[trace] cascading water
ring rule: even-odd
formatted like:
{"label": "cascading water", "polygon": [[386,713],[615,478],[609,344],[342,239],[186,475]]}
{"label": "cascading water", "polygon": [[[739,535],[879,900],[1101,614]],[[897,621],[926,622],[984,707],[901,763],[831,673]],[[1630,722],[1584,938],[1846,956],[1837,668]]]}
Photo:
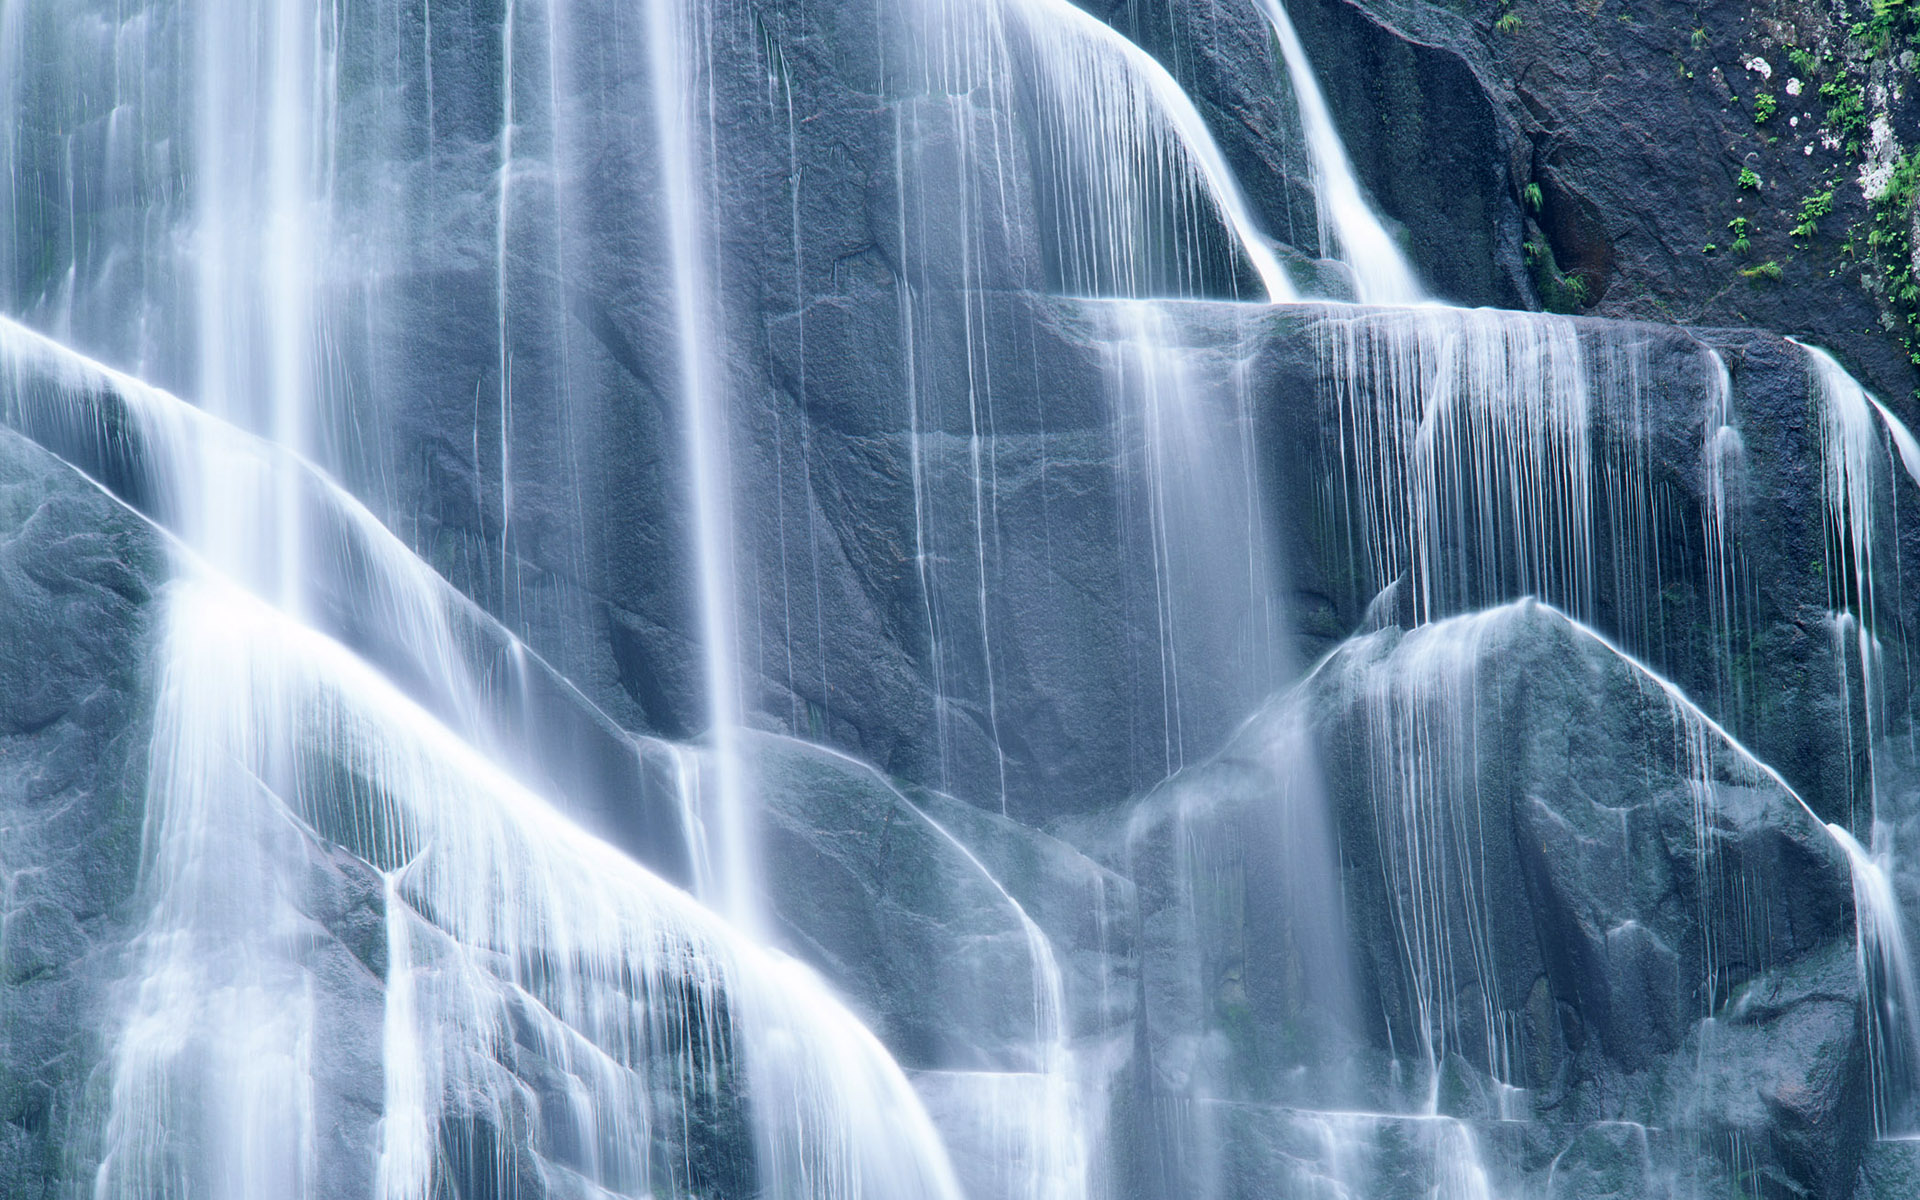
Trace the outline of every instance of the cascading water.
{"label": "cascading water", "polygon": [[[56,1094],[68,1193],[110,1197],[738,1196],[1062,1200],[1852,1194],[1851,1168],[1913,1129],[1920,1008],[1907,939],[1912,754],[1899,503],[1920,474],[1920,441],[1825,354],[1809,350],[1817,430],[1765,409],[1769,350],[1646,326],[1433,305],[1385,218],[1373,210],[1282,0],[1205,7],[1220,31],[1245,30],[1301,126],[1255,132],[1312,167],[1316,244],[1279,246],[1288,183],[1214,137],[1240,114],[1182,89],[1208,81],[1177,36],[1163,62],[1068,0],[651,3],[70,5],[0,4],[0,418],[146,518],[174,565],[151,603],[154,665],[137,889],[100,976],[98,1051],[71,1051],[80,1080],[13,1085],[14,1023],[0,1021],[0,1096]],[[37,985],[35,867],[3,840],[5,989]],[[0,1191],[15,1140],[47,1127],[44,1108],[1,1113]],[[10,716],[8,756],[67,726]],[[42,582],[0,545],[0,592]],[[1316,272],[1342,295],[1303,303]]]}
{"label": "cascading water", "polygon": [[1257,0],[1271,24],[1283,58],[1312,163],[1322,254],[1342,260],[1353,274],[1354,299],[1363,304],[1409,305],[1425,299],[1413,270],[1364,197],[1306,53],[1281,0]]}
{"label": "cascading water", "polygon": [[[1894,466],[1896,460],[1912,480],[1915,440],[1904,425],[1824,351],[1806,346],[1814,398],[1821,416],[1830,599],[1837,635],[1851,643],[1852,669],[1858,676],[1867,777],[1852,789],[1858,805],[1851,826],[1871,830],[1876,848],[1887,831],[1880,824],[1881,785],[1879,777],[1889,719],[1889,669],[1881,636],[1883,625],[1901,631],[1905,621],[1905,604],[1896,551],[1894,577],[1883,578],[1890,543],[1897,546],[1897,504],[1887,513],[1880,498],[1883,491],[1897,494]],[[1843,696],[1854,685],[1843,677]],[[1876,553],[1883,566],[1876,570]]]}

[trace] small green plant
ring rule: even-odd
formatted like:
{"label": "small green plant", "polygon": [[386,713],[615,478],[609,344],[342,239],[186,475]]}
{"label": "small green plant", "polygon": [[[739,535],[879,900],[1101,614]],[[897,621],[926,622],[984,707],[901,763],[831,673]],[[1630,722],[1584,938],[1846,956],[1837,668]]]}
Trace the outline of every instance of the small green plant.
{"label": "small green plant", "polygon": [[1862,25],[1854,26],[1860,32],[1856,37],[1869,43],[1868,53],[1891,51],[1904,34],[1909,41],[1920,35],[1920,6],[1905,0],[1873,0],[1871,18]]}
{"label": "small green plant", "polygon": [[1727,228],[1732,235],[1731,249],[1735,252],[1741,254],[1747,253],[1750,248],[1749,236],[1751,231],[1751,221],[1742,215],[1728,222]]}
{"label": "small green plant", "polygon": [[1818,234],[1818,219],[1831,213],[1833,205],[1833,190],[1829,189],[1808,197],[1801,203],[1799,223],[1792,229],[1791,233],[1796,242],[1809,242]]}
{"label": "small green plant", "polygon": [[1517,32],[1522,24],[1520,16],[1516,13],[1509,11],[1500,16],[1494,23],[1494,29],[1502,33],[1511,34]]}
{"label": "small green plant", "polygon": [[1548,244],[1538,240],[1528,240],[1523,247],[1532,277],[1543,305],[1550,312],[1568,314],[1578,313],[1589,303],[1590,293],[1586,280],[1579,275],[1562,273]]}
{"label": "small green plant", "polygon": [[1896,163],[1887,187],[1872,206],[1872,220],[1865,241],[1879,272],[1879,284],[1883,291],[1885,304],[1895,322],[1895,335],[1909,359],[1920,365],[1920,281],[1914,270],[1913,228],[1916,206],[1920,204],[1920,150],[1910,152]]}
{"label": "small green plant", "polygon": [[1543,206],[1543,195],[1542,190],[1537,182],[1529,182],[1523,189],[1522,195],[1525,206],[1532,212],[1540,212]]}
{"label": "small green plant", "polygon": [[1820,85],[1819,92],[1826,106],[1826,120],[1843,143],[1846,154],[1850,157],[1858,154],[1868,132],[1869,126],[1863,94],[1842,75]]}
{"label": "small green plant", "polygon": [[1778,261],[1771,260],[1740,271],[1741,275],[1752,282],[1779,282],[1785,274]]}
{"label": "small green plant", "polygon": [[1714,243],[1708,243],[1703,246],[1702,253],[1710,257],[1718,253],[1718,246]]}
{"label": "small green plant", "polygon": [[1764,124],[1777,112],[1777,99],[1772,93],[1760,93],[1755,96],[1754,105],[1754,120],[1756,124]]}
{"label": "small green plant", "polygon": [[1704,48],[1709,41],[1707,31],[1702,27],[1697,27],[1692,31],[1690,40],[1692,47],[1696,50]]}
{"label": "small green plant", "polygon": [[1819,65],[1818,60],[1808,51],[1797,47],[1789,50],[1788,56],[1791,63],[1798,72],[1809,77],[1817,72]]}
{"label": "small green plant", "polygon": [[1761,185],[1760,177],[1749,167],[1742,166],[1737,181],[1737,185],[1740,189],[1758,191]]}

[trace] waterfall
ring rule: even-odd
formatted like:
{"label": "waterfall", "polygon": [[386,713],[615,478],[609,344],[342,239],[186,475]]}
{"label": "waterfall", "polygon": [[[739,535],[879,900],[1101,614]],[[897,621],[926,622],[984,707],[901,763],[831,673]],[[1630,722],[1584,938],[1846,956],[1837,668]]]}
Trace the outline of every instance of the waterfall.
{"label": "waterfall", "polygon": [[1721,711],[1732,715],[1736,723],[1746,707],[1748,682],[1735,671],[1735,640],[1743,631],[1743,608],[1750,614],[1752,602],[1745,597],[1744,562],[1734,538],[1736,492],[1743,481],[1745,448],[1732,411],[1733,387],[1725,360],[1718,352],[1708,351],[1710,363],[1704,433],[1707,502],[1703,516],[1713,624],[1718,645],[1716,660],[1719,665],[1718,698]]}
{"label": "waterfall", "polygon": [[1363,195],[1328,106],[1282,0],[1258,0],[1278,43],[1302,124],[1312,166],[1321,251],[1326,257],[1337,255],[1353,274],[1356,300],[1363,304],[1412,305],[1425,299],[1412,268]]}
{"label": "waterfall", "polygon": [[[1920,440],[1826,352],[1767,338],[1433,303],[1392,218],[1372,206],[1285,2],[1159,6],[1153,53],[1076,0],[508,0],[493,6],[311,0],[0,0],[0,459],[41,456],[48,479],[0,479],[0,599],[36,629],[96,619],[86,601],[111,591],[151,679],[99,702],[0,693],[0,1000],[45,987],[0,1034],[0,1182],[107,1200],[646,1196],[786,1200],[1247,1200],[1256,1195],[1474,1200],[1582,1194],[1833,1194],[1916,1126],[1920,993],[1909,944],[1913,752],[1900,505],[1920,482]],[[97,485],[84,496],[166,551],[167,577],[98,584],[70,563],[62,462]],[[91,878],[117,847],[47,869],[27,825],[120,802],[145,821],[122,898]],[[1292,177],[1311,166],[1315,245],[1281,243]],[[59,1141],[61,1179],[15,1175],[12,1148]],[[1274,109],[1278,58],[1298,128],[1256,129]],[[1294,274],[1350,275],[1339,297],[1307,297]],[[109,778],[108,750],[137,743],[138,779]],[[68,667],[0,655],[8,681]]]}
{"label": "waterfall", "polygon": [[1624,391],[1627,406],[1636,403],[1631,390],[1595,373],[1573,325],[1558,317],[1433,308],[1330,315],[1318,326],[1329,396],[1342,435],[1339,488],[1342,506],[1359,517],[1368,561],[1381,585],[1408,569],[1413,612],[1420,621],[1525,593],[1554,599],[1580,615],[1592,613],[1598,585],[1593,533],[1598,523],[1593,425],[1610,392]]}
{"label": "waterfall", "polygon": [[1007,1074],[976,1074],[951,1081],[956,1091],[969,1092],[975,1120],[986,1129],[984,1140],[1000,1177],[993,1180],[992,1194],[1040,1200],[1077,1200],[1090,1194],[1090,1153],[1088,1121],[1086,1087],[1073,1046],[1064,979],[1051,943],[1026,911],[963,842],[922,811],[918,815],[985,877],[1017,919],[1024,936],[1033,978],[1033,1071],[1024,1077]]}
{"label": "waterfall", "polygon": [[1850,705],[1855,681],[1848,680],[1848,656],[1857,679],[1862,716],[1860,735],[1867,776],[1854,782],[1852,829],[1867,830],[1876,852],[1884,850],[1894,814],[1884,811],[1890,709],[1908,669],[1905,661],[1887,662],[1883,631],[1891,631],[1905,650],[1905,596],[1899,564],[1897,463],[1910,481],[1920,481],[1913,468],[1920,463],[1920,452],[1910,431],[1826,352],[1804,344],[1814,401],[1821,415],[1822,470],[1827,536],[1827,577],[1836,638],[1843,644],[1841,693]]}
{"label": "waterfall", "polygon": [[[199,1181],[222,1195],[314,1195],[310,1061],[315,1015],[300,1002],[311,987],[280,945],[325,904],[324,894],[286,874],[309,827],[385,873],[403,916],[388,919],[388,972],[414,976],[388,998],[387,1055],[398,1075],[381,1118],[380,1170],[390,1196],[428,1196],[439,1173],[419,1146],[465,1126],[476,1140],[460,1177],[510,1186],[526,1142],[543,1165],[616,1193],[697,1190],[725,1183],[687,1175],[712,1153],[676,1140],[690,1111],[756,1129],[761,1184],[777,1195],[958,1197],[937,1138],[894,1063],[801,966],[759,950],[684,896],[566,821],[339,648],[227,585],[186,581],[173,594],[149,814],[155,912],[142,938],[144,965],[133,1017],[115,1055],[113,1113],[96,1195],[160,1195],[182,1171],[175,1139],[193,1131],[233,1152],[183,1167],[187,1178],[237,1162],[238,1178]],[[515,1027],[522,1052],[502,1059],[502,1038]],[[547,1111],[529,1130],[528,1088]],[[254,1043],[222,1040],[227,1028],[253,1031]]]}
{"label": "waterfall", "polygon": [[1888,855],[1871,853],[1838,824],[1829,826],[1834,837],[1847,852],[1852,869],[1856,909],[1859,970],[1866,983],[1867,1039],[1875,1129],[1882,1136],[1910,1133],[1915,1115],[1912,1108],[1917,1073],[1920,1069],[1920,996],[1900,905],[1888,873]]}
{"label": "waterfall", "polygon": [[1123,448],[1122,500],[1145,527],[1135,534],[1145,558],[1144,606],[1152,613],[1156,663],[1141,676],[1144,691],[1157,694],[1158,715],[1142,719],[1141,775],[1151,780],[1177,771],[1193,755],[1205,752],[1276,684],[1285,670],[1278,629],[1283,617],[1262,509],[1261,467],[1254,443],[1254,405],[1244,385],[1248,332],[1242,321],[1213,322],[1176,304],[1129,300],[1088,306],[1110,358],[1116,444]]}
{"label": "waterfall", "polygon": [[[699,112],[697,81],[700,68],[702,16],[675,3],[649,5],[648,38],[653,96],[663,172],[682,413],[690,478],[707,712],[715,761],[714,831],[719,858],[716,874],[724,911],[735,921],[753,929],[760,919],[753,880],[752,813],[738,742],[741,713],[728,463],[727,397],[708,310],[715,282],[705,261],[710,233],[703,225],[701,158],[710,140],[693,127]],[[681,74],[687,59],[694,65],[690,75]]]}

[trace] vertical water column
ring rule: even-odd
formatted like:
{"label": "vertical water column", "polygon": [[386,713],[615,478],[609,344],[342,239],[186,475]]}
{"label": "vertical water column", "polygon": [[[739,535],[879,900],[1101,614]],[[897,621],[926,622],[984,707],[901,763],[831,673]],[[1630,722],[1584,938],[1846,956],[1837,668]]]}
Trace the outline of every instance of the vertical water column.
{"label": "vertical water column", "polygon": [[[1920,483],[1920,446],[1901,422],[1824,351],[1805,345],[1814,400],[1821,415],[1822,463],[1827,535],[1827,579],[1843,673],[1850,657],[1858,679],[1840,681],[1844,696],[1858,686],[1867,777],[1853,783],[1850,802],[1857,806],[1849,828],[1870,831],[1869,845],[1877,853],[1888,851],[1892,830],[1887,818],[1907,815],[1885,813],[1882,773],[1890,767],[1893,692],[1908,674],[1905,604],[1897,523],[1901,475]],[[1903,655],[1895,664],[1885,660],[1888,636]]]}
{"label": "vertical water column", "polygon": [[[759,925],[757,889],[753,876],[753,814],[738,736],[742,715],[736,620],[727,384],[718,341],[718,286],[712,267],[712,233],[707,226],[710,181],[704,169],[714,115],[703,102],[702,77],[712,70],[705,6],[675,2],[648,5],[648,65],[663,185],[681,414],[690,485],[703,667],[712,762],[710,827],[719,860],[715,865],[719,905],[730,918],[751,930]],[[703,808],[708,804],[708,779],[701,779]]]}
{"label": "vertical water column", "polygon": [[1339,258],[1352,272],[1356,301],[1365,304],[1414,304],[1426,299],[1413,270],[1364,197],[1305,50],[1281,0],[1257,0],[1275,34],[1300,115],[1313,172],[1321,255]]}
{"label": "vertical water column", "polygon": [[[337,117],[337,66],[342,14],[332,0],[283,0],[265,7],[226,0],[207,0],[188,16],[196,39],[195,71],[198,81],[192,182],[199,366],[197,392],[201,407],[298,455],[308,449],[327,324],[320,264],[328,261],[329,202]],[[304,563],[296,505],[283,494],[274,528],[252,528],[221,491],[223,480],[209,476],[198,528],[187,536],[220,567],[297,609]]]}
{"label": "vertical water column", "polygon": [[[306,921],[300,885],[280,877],[286,863],[302,858],[301,837],[279,810],[290,764],[284,756],[261,761],[251,779],[235,780],[222,769],[236,746],[236,713],[271,713],[283,697],[251,685],[243,656],[215,655],[187,632],[209,618],[207,593],[179,587],[170,592],[149,774],[143,897],[153,906],[136,945],[137,983],[112,1059],[109,1113],[95,1197],[166,1195],[176,1186],[216,1197],[307,1196],[330,1165],[316,1132],[326,1122],[314,1049],[325,1023],[308,968],[282,953],[283,940]],[[328,315],[321,297],[336,116],[339,10],[331,4],[284,0],[265,9],[210,0],[187,14],[196,78],[190,185],[198,347],[197,384],[203,408],[293,453],[305,447],[311,432]],[[304,609],[308,568],[297,472],[277,471],[268,490],[252,472],[203,461],[201,470],[177,476],[176,515],[184,539],[206,562],[294,614]]]}
{"label": "vertical water column", "polygon": [[1714,635],[1718,710],[1736,728],[1741,724],[1747,701],[1748,673],[1736,664],[1735,639],[1746,634],[1742,613],[1749,619],[1753,608],[1745,596],[1750,583],[1745,559],[1736,542],[1733,521],[1746,470],[1744,441],[1734,422],[1731,377],[1724,358],[1716,351],[1706,351],[1708,392],[1703,434],[1706,489],[1703,522],[1709,585],[1709,606]]}
{"label": "vertical water column", "polygon": [[1864,986],[1866,1009],[1866,1044],[1875,1132],[1881,1136],[1911,1135],[1920,1114],[1915,1112],[1916,1084],[1920,1084],[1920,992],[1905,931],[1904,919],[1891,875],[1889,855],[1872,853],[1839,824],[1829,824],[1829,830],[1848,855],[1855,889],[1857,964]]}
{"label": "vertical water column", "polygon": [[[1181,769],[1192,758],[1213,752],[1231,729],[1263,700],[1284,675],[1279,602],[1264,517],[1248,361],[1254,341],[1240,312],[1152,300],[1124,300],[1089,306],[1107,340],[1121,507],[1145,525],[1141,532],[1122,522],[1123,555],[1140,564],[1150,587],[1136,589],[1149,600],[1157,667],[1139,682],[1144,694],[1158,690],[1158,721],[1140,715],[1136,778],[1142,786]],[[1159,756],[1145,742],[1158,734]]]}
{"label": "vertical water column", "polygon": [[[1023,294],[1051,291],[1094,297],[1240,295],[1290,300],[1296,293],[1194,105],[1161,64],[1107,25],[1065,0],[926,1],[887,9],[876,20],[908,44],[905,59],[888,65],[888,85],[899,97],[894,110],[903,342],[912,400],[907,419],[914,508],[916,573],[923,597],[941,783],[971,796],[1018,804],[1036,766],[1010,760],[1001,730],[1008,643],[1022,638],[995,595],[1011,591],[999,576],[1010,568],[1000,518],[1002,473],[1025,468],[1029,442],[1010,449],[1000,436],[1001,380],[1026,369],[1025,348],[1008,336]],[[1018,438],[1046,416],[1022,410]]]}
{"label": "vertical water column", "polygon": [[[1866,992],[1871,1081],[1876,1129],[1884,1135],[1910,1132],[1916,1119],[1916,1089],[1920,1089],[1920,985],[1906,938],[1906,919],[1895,888],[1901,823],[1908,816],[1892,783],[1911,762],[1894,757],[1890,690],[1908,675],[1906,616],[1898,528],[1900,474],[1920,485],[1920,449],[1909,430],[1827,352],[1805,344],[1813,398],[1821,415],[1827,573],[1842,697],[1847,703],[1849,737],[1860,736],[1865,754],[1849,753],[1849,765],[1865,758],[1866,776],[1849,786],[1850,821],[1831,827],[1853,865],[1861,974]],[[1902,651],[1897,676],[1888,663],[1883,633],[1892,636]],[[1851,726],[1854,695],[1860,697],[1861,729]],[[1889,549],[1895,570],[1884,578]]]}

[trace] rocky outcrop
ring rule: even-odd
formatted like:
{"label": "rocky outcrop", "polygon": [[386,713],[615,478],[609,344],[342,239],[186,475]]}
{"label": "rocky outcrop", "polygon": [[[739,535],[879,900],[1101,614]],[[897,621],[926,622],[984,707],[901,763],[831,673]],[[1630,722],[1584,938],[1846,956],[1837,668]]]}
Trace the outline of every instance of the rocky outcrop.
{"label": "rocky outcrop", "polygon": [[[1589,6],[1502,0],[1441,4],[1425,0],[1294,0],[1289,8],[1326,86],[1358,171],[1385,211],[1417,231],[1428,210],[1439,233],[1410,239],[1409,250],[1444,296],[1471,303],[1507,303],[1495,293],[1448,288],[1466,265],[1486,261],[1486,230],[1503,229],[1494,260],[1507,261],[1520,237],[1539,302],[1571,311],[1687,325],[1763,327],[1826,345],[1905,414],[1919,380],[1912,302],[1896,295],[1915,245],[1901,230],[1915,219],[1911,184],[1889,190],[1890,166],[1910,153],[1919,95],[1913,18],[1897,6],[1813,3]],[[1471,169],[1438,171],[1392,148],[1415,130],[1451,135],[1480,147]],[[1898,252],[1878,253],[1866,241],[1874,230],[1897,235]],[[1469,119],[1488,132],[1460,138]]]}
{"label": "rocky outcrop", "polygon": [[152,528],[49,454],[12,432],[0,432],[0,871],[6,883],[0,925],[0,1193],[23,1196],[45,1194],[49,1181],[83,1173],[94,1148],[95,1077],[114,1018],[112,987],[125,969],[127,944],[143,913],[135,890],[139,874],[151,708],[155,596],[167,573],[162,539]]}
{"label": "rocky outcrop", "polygon": [[[1789,790],[1666,685],[1555,611],[1530,602],[1351,642],[1240,733],[1218,760],[1173,778],[1135,813],[1125,844],[1139,889],[1144,970],[1141,1003],[1153,1089],[1239,1105],[1211,1132],[1240,1156],[1332,1174],[1357,1167],[1285,1155],[1282,1129],[1348,1119],[1364,1126],[1341,1134],[1363,1146],[1391,1147],[1390,1121],[1316,1115],[1316,1110],[1422,1112],[1465,1123],[1430,1135],[1474,1170],[1529,1174],[1566,1155],[1594,1163],[1552,1183],[1555,1195],[1653,1194],[1674,1162],[1699,1180],[1764,1173],[1815,1195],[1846,1195],[1871,1132],[1851,884],[1844,851]],[[1519,1118],[1546,1150],[1506,1145]],[[1445,1170],[1446,1153],[1416,1154],[1427,1170]],[[1254,1169],[1231,1195],[1259,1195]]]}

